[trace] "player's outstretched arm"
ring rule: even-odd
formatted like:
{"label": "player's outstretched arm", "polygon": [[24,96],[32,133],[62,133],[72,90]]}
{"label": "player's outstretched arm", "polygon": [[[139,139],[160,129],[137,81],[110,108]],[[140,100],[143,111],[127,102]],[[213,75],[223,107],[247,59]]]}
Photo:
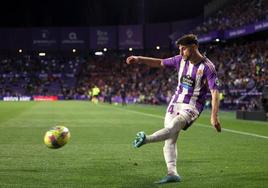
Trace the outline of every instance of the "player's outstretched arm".
{"label": "player's outstretched arm", "polygon": [[130,56],[126,59],[126,63],[128,64],[132,64],[139,63],[145,64],[152,67],[163,67],[163,60],[161,59],[148,57],[138,56]]}
{"label": "player's outstretched arm", "polygon": [[211,119],[211,124],[215,127],[218,132],[221,132],[221,127],[220,122],[218,117],[219,105],[219,94],[218,90],[211,90],[212,100],[212,104]]}

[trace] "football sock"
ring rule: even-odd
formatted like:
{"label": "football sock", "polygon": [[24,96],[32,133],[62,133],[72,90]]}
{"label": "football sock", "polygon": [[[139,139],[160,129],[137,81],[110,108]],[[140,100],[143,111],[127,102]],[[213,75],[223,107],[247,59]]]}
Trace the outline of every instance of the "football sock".
{"label": "football sock", "polygon": [[161,129],[157,131],[151,135],[146,136],[145,144],[146,143],[150,143],[154,142],[163,141],[169,138],[171,134],[171,132],[169,128],[165,128]]}
{"label": "football sock", "polygon": [[154,142],[163,141],[172,137],[178,133],[186,124],[186,122],[184,118],[180,116],[176,116],[170,123],[168,126],[169,127],[166,127],[157,131],[151,135],[146,136],[146,138],[145,143],[150,143]]}
{"label": "football sock", "polygon": [[170,139],[166,140],[165,145],[163,148],[163,151],[166,164],[167,165],[168,175],[178,175],[176,166],[177,156],[177,147],[176,145],[177,135],[176,138],[172,139]]}

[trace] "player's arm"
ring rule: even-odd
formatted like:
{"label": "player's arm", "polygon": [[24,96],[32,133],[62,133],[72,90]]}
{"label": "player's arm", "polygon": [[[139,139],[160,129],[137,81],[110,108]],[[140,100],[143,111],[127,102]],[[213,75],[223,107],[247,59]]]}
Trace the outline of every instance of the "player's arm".
{"label": "player's arm", "polygon": [[218,132],[221,132],[221,127],[220,122],[218,117],[219,105],[219,91],[216,89],[211,89],[210,91],[212,96],[212,100],[211,102],[212,106],[211,115],[211,124],[215,127]]}
{"label": "player's arm", "polygon": [[164,66],[163,63],[163,59],[155,58],[140,56],[129,56],[126,61],[127,65],[128,64],[140,63],[145,64],[151,67],[159,67],[159,68]]}
{"label": "player's arm", "polygon": [[208,86],[210,90],[212,96],[212,100],[211,102],[212,106],[211,115],[211,122],[212,126],[214,126],[218,132],[221,132],[221,127],[220,122],[218,117],[219,105],[219,85],[220,87],[219,81],[217,77],[217,73],[215,68],[213,64],[209,64],[208,62],[208,68],[207,68],[205,73],[207,78]]}

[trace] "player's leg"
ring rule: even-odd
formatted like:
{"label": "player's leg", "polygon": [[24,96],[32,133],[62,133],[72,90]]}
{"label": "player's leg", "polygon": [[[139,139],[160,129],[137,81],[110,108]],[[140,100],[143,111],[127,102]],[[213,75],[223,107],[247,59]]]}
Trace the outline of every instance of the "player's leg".
{"label": "player's leg", "polygon": [[175,112],[176,115],[183,117],[184,118],[177,118],[175,117],[171,122],[169,114],[167,113],[165,120],[165,127],[169,128],[170,127],[174,126],[174,121],[179,121],[180,128],[178,132],[175,136],[170,138],[165,141],[165,145],[163,149],[166,165],[167,165],[168,175],[161,180],[155,183],[162,184],[173,182],[177,182],[181,181],[181,178],[177,172],[177,166],[176,168],[177,158],[177,149],[176,142],[179,135],[181,129],[186,130],[191,124],[198,116],[198,112],[195,111],[191,106],[179,105],[178,105]]}
{"label": "player's leg", "polygon": [[183,129],[186,124],[186,121],[184,117],[180,115],[177,115],[169,124],[169,125],[162,129],[161,129],[150,135],[146,135],[144,134],[146,133],[142,132],[137,133],[136,138],[133,143],[133,146],[137,148],[145,144],[150,143],[162,141],[166,140],[173,137],[182,129]]}
{"label": "player's leg", "polygon": [[178,116],[176,116],[169,124],[169,119],[167,118],[165,122],[165,128],[171,128],[176,125],[176,122],[179,126],[179,129],[177,133],[177,134],[170,138],[165,141],[165,144],[163,149],[168,171],[168,175],[178,175],[176,167],[177,155],[177,151],[176,142],[180,133],[181,129],[185,130],[195,121],[198,116],[198,113],[193,110],[189,109],[190,108],[188,105],[186,110],[184,106],[178,109],[181,111],[177,112]]}
{"label": "player's leg", "polygon": [[164,127],[164,128],[157,131],[151,135],[146,136],[145,143],[150,143],[155,142],[164,141],[168,139],[172,138],[182,129],[183,129],[186,124],[186,121],[184,117],[180,115],[178,115],[174,117],[168,125]]}
{"label": "player's leg", "polygon": [[173,137],[166,140],[163,149],[164,156],[167,167],[167,174],[170,175],[178,175],[176,166],[177,156],[177,146],[176,142],[179,134],[179,131],[178,133],[173,136]]}
{"label": "player's leg", "polygon": [[[177,175],[176,163],[177,157],[177,149],[176,142],[178,138],[180,130],[178,130],[178,132],[173,136],[165,141],[165,146],[164,144],[163,151],[165,160],[167,167],[168,175]],[[172,113],[168,110],[165,117],[165,123],[164,121],[165,128],[168,128],[174,126],[172,123],[178,112],[172,112]],[[182,128],[181,126],[181,130],[184,126],[184,122],[181,122]],[[177,110],[179,110],[178,108]]]}
{"label": "player's leg", "polygon": [[[165,143],[164,149],[163,149],[168,171],[168,175],[161,180],[155,183],[162,184],[173,182],[177,182],[181,181],[181,179],[177,172],[176,164],[177,160],[177,150],[176,143],[179,133],[181,129],[180,129],[177,135],[171,138],[166,140]],[[184,116],[184,122],[179,123],[184,125],[182,129],[185,130],[198,118],[199,114],[192,106],[187,105],[183,105],[178,108],[180,116]],[[171,126],[173,125],[166,122],[165,126]]]}
{"label": "player's leg", "polygon": [[[167,111],[165,117],[165,123],[164,121],[165,127],[162,129],[161,129],[150,135],[146,135],[144,134],[146,133],[142,132],[137,133],[136,137],[133,143],[133,146],[137,148],[147,143],[151,143],[156,142],[163,141],[172,137],[181,129],[183,128],[185,124],[183,123],[185,122],[183,116],[177,115],[178,110],[179,112],[180,105],[172,103],[168,106]],[[169,123],[169,127],[168,125]]]}
{"label": "player's leg", "polygon": [[[177,171],[176,162],[177,164],[177,145],[176,143],[181,129],[182,129],[185,127],[186,121],[184,118],[175,118],[177,117],[173,118],[177,121],[182,121],[178,123],[184,126],[180,126],[180,129],[174,136],[166,140],[165,143],[163,150],[165,160],[167,167],[167,176],[162,179],[160,181],[154,182],[158,184],[163,184],[173,182],[180,182],[181,180],[181,179]],[[171,124],[174,123],[174,119],[171,123],[166,122],[165,127],[170,127],[175,126]]]}
{"label": "player's leg", "polygon": [[[146,136],[144,132],[140,131],[142,132],[138,132],[136,135],[136,137],[134,141],[133,142],[133,146],[137,148],[145,144],[146,140]],[[166,122],[170,122],[174,117],[175,116],[171,113],[168,113],[168,111],[169,110],[167,110],[165,118],[165,124],[166,126]],[[170,107],[172,105],[172,101],[171,104],[169,104],[168,108],[166,109],[169,109],[169,105]]]}

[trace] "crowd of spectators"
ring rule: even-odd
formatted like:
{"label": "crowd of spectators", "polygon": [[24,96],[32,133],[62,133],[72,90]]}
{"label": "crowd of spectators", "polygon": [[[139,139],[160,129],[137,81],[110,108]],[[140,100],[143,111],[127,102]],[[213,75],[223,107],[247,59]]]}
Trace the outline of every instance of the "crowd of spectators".
{"label": "crowd of spectators", "polygon": [[236,28],[263,20],[268,19],[268,1],[266,0],[251,0],[253,1],[245,0],[238,0],[236,1],[232,1],[222,9],[219,10],[215,13],[209,17],[200,25],[195,28],[192,32],[199,35],[206,34],[212,31],[221,31]]}
{"label": "crowd of spectators", "polygon": [[1,57],[0,62],[0,96],[12,96],[35,95],[54,95],[63,96],[73,95],[73,91],[75,90],[76,79],[77,75],[80,71],[81,66],[85,61],[85,59],[78,57],[72,58],[54,57],[40,57],[37,55],[21,55],[14,57]]}
{"label": "crowd of spectators", "polygon": [[[120,91],[124,89],[129,100],[135,100],[132,102],[149,103],[153,104],[166,103],[169,99],[176,84],[176,77],[174,74],[170,79],[169,77],[168,70],[162,69],[152,69],[147,66],[143,65],[128,65],[125,63],[126,55],[122,54],[119,56],[116,54],[109,54],[111,55],[100,57],[95,57],[89,58],[87,66],[82,69],[78,83],[77,91],[81,94],[86,93],[88,89],[96,85],[101,89],[103,98],[110,95],[115,96],[120,96]],[[163,57],[168,57],[169,52],[165,52]]]}
{"label": "crowd of spectators", "polygon": [[[5,57],[0,59],[0,96],[45,95],[56,95],[66,99],[73,99],[77,96],[83,96],[82,98],[89,96],[89,90],[95,86],[100,88],[100,98],[107,101],[113,98],[120,98],[123,89],[128,101],[140,103],[163,104],[168,102],[177,86],[177,75],[175,70],[151,68],[142,64],[134,65],[127,65],[125,61],[128,54],[108,53],[102,56],[76,57],[42,57],[31,55],[26,55],[9,58]],[[208,45],[201,46],[201,51],[215,63],[221,83],[221,91],[224,95],[224,104],[231,106],[236,103],[244,104],[251,108],[255,108],[260,98],[259,94],[262,90],[263,86],[268,83],[268,40],[257,41]],[[156,53],[148,53],[144,55],[162,58],[170,57],[176,52],[166,51],[159,51]]]}
{"label": "crowd of spectators", "polygon": [[260,107],[261,93],[263,89],[264,85],[268,85],[268,53],[267,49],[268,45],[268,39],[261,41],[254,41],[243,43],[230,43],[223,45],[210,45],[204,48],[207,53],[209,57],[215,64],[218,70],[218,75],[220,79],[222,84],[221,89],[224,94],[225,98],[224,100],[226,104],[231,103],[229,104],[239,103],[247,109],[255,109]]}
{"label": "crowd of spectators", "polygon": [[[83,56],[79,55],[75,56],[53,55],[42,57],[35,55],[30,55],[4,56],[0,57],[0,96],[22,96],[45,95],[56,95],[63,99],[90,98],[90,90],[96,86],[100,89],[100,99],[106,102],[116,101],[123,96],[129,102],[156,104],[163,104],[169,102],[173,93],[177,86],[177,75],[175,70],[165,69],[157,69],[142,65],[128,65],[124,62],[129,54],[109,52],[102,56]],[[204,45],[201,46],[201,51],[211,59],[216,66],[221,84],[221,92],[223,97],[221,104],[227,108],[237,106],[248,109],[255,109],[259,107],[263,86],[268,83],[268,40],[266,39],[261,41],[237,42],[232,42]],[[220,31],[238,27],[262,20],[268,19],[268,1],[264,0],[240,0],[233,1],[207,19],[192,32],[196,34],[204,34],[216,30]],[[170,57],[176,54],[176,52],[161,50],[146,53],[142,55],[164,58]]]}

